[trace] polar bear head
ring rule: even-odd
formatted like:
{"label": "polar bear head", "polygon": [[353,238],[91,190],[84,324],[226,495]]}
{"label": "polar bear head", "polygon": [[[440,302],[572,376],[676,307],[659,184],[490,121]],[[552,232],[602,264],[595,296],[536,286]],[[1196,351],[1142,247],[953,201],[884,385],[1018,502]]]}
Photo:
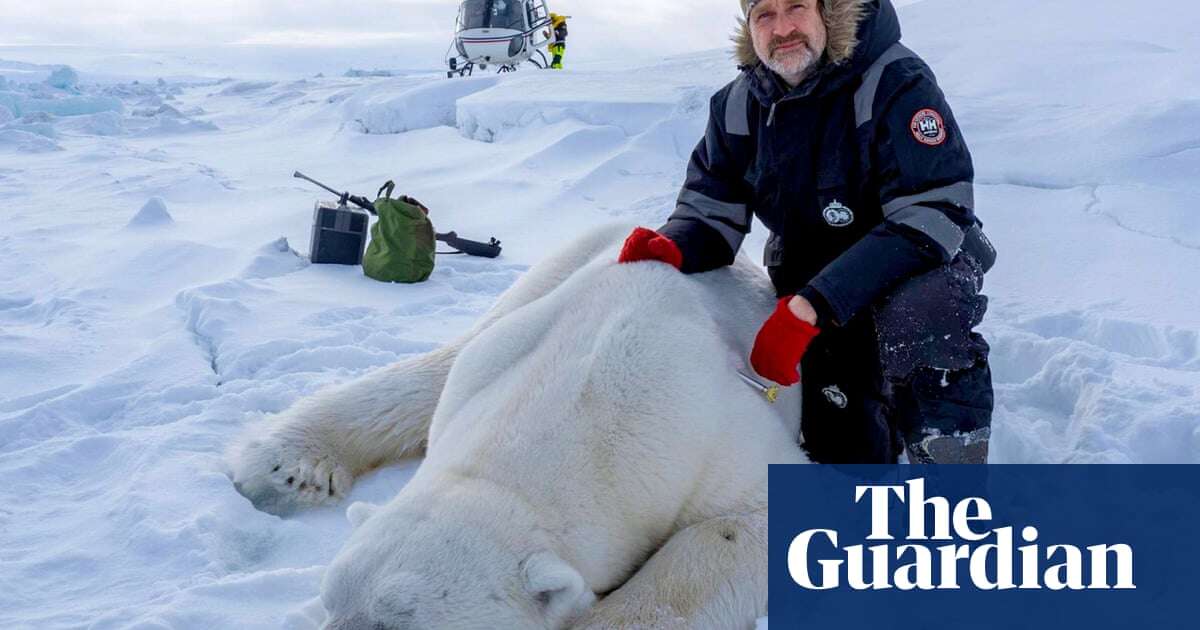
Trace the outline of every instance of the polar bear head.
{"label": "polar bear head", "polygon": [[347,544],[328,569],[322,588],[322,600],[329,616],[325,630],[414,630],[506,628],[555,629],[564,627],[589,608],[596,599],[579,572],[549,549],[538,545],[538,534],[519,530],[522,519],[511,513],[495,519],[480,519],[478,512],[440,505],[428,511],[409,503],[395,504],[373,510],[351,509],[351,520],[361,521]]}

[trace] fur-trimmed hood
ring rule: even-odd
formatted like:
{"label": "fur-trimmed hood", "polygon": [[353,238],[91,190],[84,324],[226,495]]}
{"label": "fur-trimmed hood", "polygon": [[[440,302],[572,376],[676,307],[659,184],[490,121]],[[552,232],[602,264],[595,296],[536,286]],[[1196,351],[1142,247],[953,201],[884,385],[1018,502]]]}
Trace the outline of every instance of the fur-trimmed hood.
{"label": "fur-trimmed hood", "polygon": [[[890,0],[822,0],[822,11],[827,31],[826,62],[836,65],[851,60],[854,56],[865,33],[860,33],[860,27],[868,25],[863,22],[871,22],[868,18],[880,12],[881,4],[890,4]],[[741,18],[734,38],[736,62],[741,66],[752,67],[760,63],[753,46],[749,27],[745,18]],[[747,0],[742,0],[743,15]]]}

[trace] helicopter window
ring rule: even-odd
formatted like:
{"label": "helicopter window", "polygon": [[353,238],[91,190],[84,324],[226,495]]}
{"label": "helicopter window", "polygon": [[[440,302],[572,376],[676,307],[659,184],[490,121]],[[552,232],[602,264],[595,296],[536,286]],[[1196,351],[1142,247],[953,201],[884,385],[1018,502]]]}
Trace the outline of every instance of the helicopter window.
{"label": "helicopter window", "polygon": [[462,27],[467,29],[478,28],[487,28],[489,21],[490,13],[488,5],[490,0],[468,0],[461,5]]}
{"label": "helicopter window", "polygon": [[524,2],[520,0],[467,0],[461,4],[461,21],[463,29],[486,28],[506,28],[525,31],[525,21],[523,16]]}
{"label": "helicopter window", "polygon": [[492,0],[492,26],[498,28],[507,28],[524,31],[524,21],[522,14],[523,3],[515,0]]}

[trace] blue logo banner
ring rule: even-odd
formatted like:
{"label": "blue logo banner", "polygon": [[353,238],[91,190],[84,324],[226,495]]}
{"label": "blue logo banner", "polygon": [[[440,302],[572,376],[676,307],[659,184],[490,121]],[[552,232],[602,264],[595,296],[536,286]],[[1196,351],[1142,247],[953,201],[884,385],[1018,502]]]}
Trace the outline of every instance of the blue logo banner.
{"label": "blue logo banner", "polygon": [[1173,465],[1149,466],[1053,465],[1038,466],[771,466],[769,487],[769,619],[772,628],[945,630],[1065,628],[1200,628],[1200,466]]}

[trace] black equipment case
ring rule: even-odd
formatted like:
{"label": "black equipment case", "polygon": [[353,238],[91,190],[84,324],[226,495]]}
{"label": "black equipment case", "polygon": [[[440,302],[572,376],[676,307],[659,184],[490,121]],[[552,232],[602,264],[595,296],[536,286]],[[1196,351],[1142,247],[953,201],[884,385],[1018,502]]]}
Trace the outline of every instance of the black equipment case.
{"label": "black equipment case", "polygon": [[324,202],[320,202],[316,204],[310,247],[310,259],[313,264],[361,265],[363,258],[369,226],[368,213],[347,206]]}

